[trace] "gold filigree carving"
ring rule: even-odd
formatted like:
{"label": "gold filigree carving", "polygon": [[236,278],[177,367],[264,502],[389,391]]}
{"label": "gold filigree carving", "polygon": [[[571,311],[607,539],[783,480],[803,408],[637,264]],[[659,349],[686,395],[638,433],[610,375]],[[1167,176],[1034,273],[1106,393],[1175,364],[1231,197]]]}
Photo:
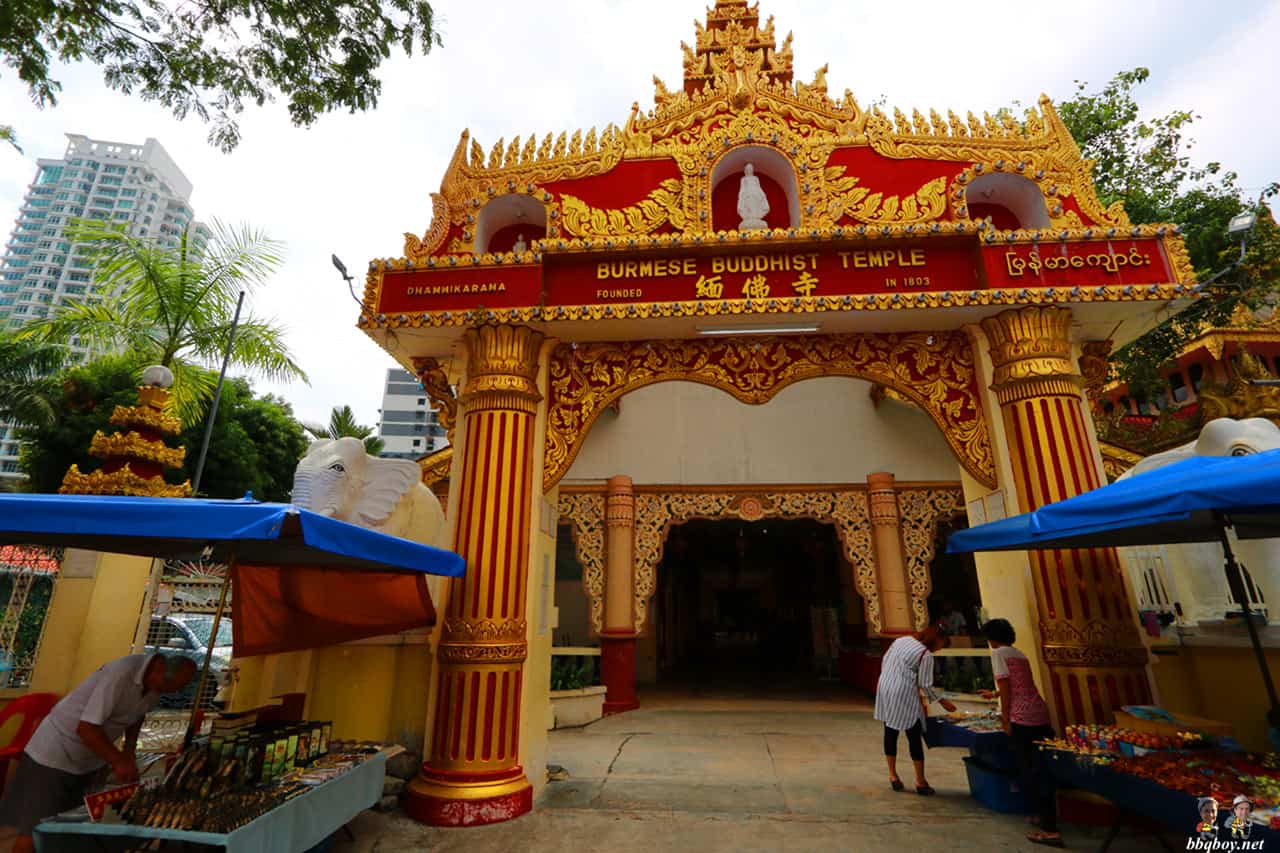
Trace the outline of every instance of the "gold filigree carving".
{"label": "gold filigree carving", "polygon": [[[970,112],[966,125],[951,113],[949,122],[911,123],[900,117],[896,124],[875,107],[867,122],[867,138],[872,148],[882,155],[898,159],[913,158],[981,164],[997,164],[1042,183],[1048,178],[1054,191],[1051,197],[1058,199],[1073,197],[1081,212],[1098,225],[1130,228],[1131,223],[1120,201],[1104,208],[1096,193],[1092,179],[1092,161],[1086,160],[1048,97],[1041,95],[1038,109],[1027,109],[1021,122],[1007,112],[994,117],[986,113],[981,121]],[[1065,209],[1058,209],[1054,225],[1064,224]],[[1052,202],[1049,214],[1055,216]]]}
{"label": "gold filigree carving", "polygon": [[129,458],[158,464],[168,468],[180,468],[185,460],[186,447],[169,448],[162,441],[145,439],[138,432],[117,433],[109,436],[98,430],[91,440],[89,454],[99,458]]}
{"label": "gold filigree carving", "polygon": [[1101,397],[1102,390],[1106,383],[1110,372],[1110,363],[1109,359],[1113,346],[1113,340],[1087,341],[1081,344],[1081,353],[1078,362],[1083,381],[1083,386],[1091,402],[1096,406]]}
{"label": "gold filigree carving", "polygon": [[582,585],[589,607],[589,618],[594,631],[598,633],[603,629],[605,560],[605,524],[606,502],[605,495],[596,493],[576,493],[562,488],[559,495],[558,509],[561,519],[570,523],[577,557],[582,569]]}
{"label": "gold filigree carving", "polygon": [[527,659],[527,645],[523,643],[471,645],[455,645],[442,641],[437,650],[437,655],[440,662],[450,664],[500,664],[520,663]]}
{"label": "gold filigree carving", "polygon": [[932,590],[930,566],[935,554],[938,523],[962,515],[965,511],[962,491],[957,488],[911,488],[897,485],[896,492],[913,617],[917,630],[924,628],[928,622],[927,600]]}
{"label": "gold filigree carving", "polygon": [[920,223],[929,222],[939,218],[946,210],[946,177],[940,177],[927,183],[913,194],[905,197],[887,196],[860,186],[858,176],[844,176],[845,166],[836,166],[825,169],[826,186],[829,197],[826,207],[826,215],[817,220],[821,226],[834,226],[846,217],[862,223],[879,225]]}
{"label": "gold filigree carving", "polygon": [[165,435],[175,435],[181,431],[182,425],[179,419],[164,414],[155,408],[146,405],[136,407],[116,406],[109,420],[109,424],[125,427],[143,427]]}
{"label": "gold filigree carving", "polygon": [[443,628],[443,638],[445,642],[468,643],[521,643],[525,641],[527,633],[527,621],[522,619],[495,620],[489,619],[471,619],[456,617],[446,619]]}
{"label": "gold filigree carving", "polygon": [[1230,376],[1226,385],[1207,385],[1200,388],[1199,397],[1202,424],[1221,417],[1240,419],[1255,417],[1268,418],[1280,425],[1280,387],[1253,385],[1254,380],[1276,380],[1262,361],[1241,345],[1238,357],[1230,367]]}
{"label": "gold filigree carving", "polygon": [[988,337],[993,367],[993,388],[1001,405],[1032,397],[1051,395],[1075,395],[1082,381],[1070,361],[1071,348],[1070,331],[1072,317],[1070,309],[1054,306],[1040,307],[1036,306],[1006,311],[982,321],[982,327]]}
{"label": "gold filigree carving", "polygon": [[152,497],[186,498],[191,496],[190,482],[174,485],[167,483],[160,477],[142,477],[133,472],[127,462],[123,467],[109,474],[99,470],[84,474],[73,464],[65,475],[59,493],[64,494],[139,496]]}
{"label": "gold filigree carving", "polygon": [[413,358],[412,363],[426,393],[433,403],[438,422],[445,429],[448,440],[452,443],[455,434],[457,402],[446,368],[436,358]]}
{"label": "gold filigree carving", "polygon": [[460,400],[469,413],[489,409],[513,410],[533,413],[542,396],[537,387],[538,358],[544,336],[528,327],[485,325],[466,331],[464,339],[468,354],[468,374],[464,392]]}
{"label": "gold filigree carving", "polygon": [[1071,666],[1121,667],[1147,664],[1148,655],[1135,625],[1127,621],[1092,620],[1080,626],[1064,621],[1040,622],[1042,648],[1046,662],[1054,665]]}
{"label": "gold filigree carving", "polygon": [[566,194],[560,197],[565,231],[576,237],[629,236],[647,234],[667,223],[683,230],[687,225],[682,207],[682,185],[679,179],[667,179],[643,201],[627,208],[606,210],[592,208],[579,198]]}
{"label": "gold filigree carving", "polygon": [[746,404],[764,404],[789,383],[820,376],[850,376],[892,387],[932,417],[965,469],[985,484],[994,484],[994,465],[988,432],[981,412],[971,344],[963,333],[949,331],[930,334],[779,337],[604,343],[557,347],[551,356],[549,409],[543,491],[549,491],[568,470],[592,424],[607,406],[632,390],[661,381],[677,380],[697,382],[724,390]]}
{"label": "gold filigree carving", "polygon": [[1104,471],[1109,481],[1113,482],[1140,462],[1144,456],[1108,442],[1100,440],[1098,444],[1102,456]]}
{"label": "gold filigree carving", "polygon": [[429,487],[446,480],[450,477],[453,454],[453,447],[449,446],[417,460],[422,471],[422,482]]}
{"label": "gold filigree carving", "polygon": [[411,233],[405,232],[404,257],[416,261],[423,260],[436,253],[443,243],[449,230],[449,206],[443,195],[439,193],[431,193],[433,212],[432,222],[429,229],[421,239]]}

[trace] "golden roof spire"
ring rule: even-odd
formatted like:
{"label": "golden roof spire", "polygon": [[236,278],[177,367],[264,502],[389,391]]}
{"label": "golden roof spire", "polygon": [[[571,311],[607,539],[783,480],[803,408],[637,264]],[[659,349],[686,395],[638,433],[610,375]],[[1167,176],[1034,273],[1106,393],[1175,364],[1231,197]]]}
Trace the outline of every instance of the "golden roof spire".
{"label": "golden roof spire", "polygon": [[[729,88],[742,94],[756,86],[759,76],[763,75],[770,83],[790,86],[792,79],[791,37],[789,33],[782,49],[778,51],[772,15],[761,27],[758,3],[749,3],[745,0],[716,0],[715,6],[707,9],[706,24],[695,20],[695,44],[680,43],[684,54],[684,91],[692,97],[710,85],[714,89],[718,82],[729,83]],[[673,95],[659,80],[655,80],[655,99],[660,106],[669,101]]]}

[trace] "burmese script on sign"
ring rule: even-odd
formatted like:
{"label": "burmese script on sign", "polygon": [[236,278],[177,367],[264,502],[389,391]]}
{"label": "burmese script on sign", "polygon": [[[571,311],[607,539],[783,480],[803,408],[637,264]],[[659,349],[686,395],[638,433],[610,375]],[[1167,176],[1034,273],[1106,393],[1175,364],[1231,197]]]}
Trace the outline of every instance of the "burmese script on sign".
{"label": "burmese script on sign", "polygon": [[1151,265],[1153,260],[1149,254],[1141,253],[1135,248],[1121,253],[1100,252],[1084,255],[1053,255],[1042,258],[1038,252],[1034,251],[1024,258],[1013,252],[1006,252],[1005,257],[1008,274],[1012,277],[1021,277],[1029,272],[1033,275],[1039,275],[1042,270],[1099,268],[1114,274],[1125,268],[1138,268]]}

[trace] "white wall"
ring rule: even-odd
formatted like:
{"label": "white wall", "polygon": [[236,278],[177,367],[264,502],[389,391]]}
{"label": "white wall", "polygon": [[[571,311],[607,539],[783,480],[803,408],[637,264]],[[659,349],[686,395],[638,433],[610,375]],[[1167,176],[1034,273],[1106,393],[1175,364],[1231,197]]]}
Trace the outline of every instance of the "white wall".
{"label": "white wall", "polygon": [[802,381],[783,390],[765,405],[748,405],[715,388],[687,382],[665,382],[645,387],[622,397],[619,416],[606,412],[595,422],[565,480],[601,480],[619,474],[630,475],[636,484],[790,484],[862,482],[872,472],[889,471],[900,481],[959,481],[961,468],[939,430],[928,416],[914,407],[888,400],[876,409],[869,398],[870,382],[848,378],[828,377]]}

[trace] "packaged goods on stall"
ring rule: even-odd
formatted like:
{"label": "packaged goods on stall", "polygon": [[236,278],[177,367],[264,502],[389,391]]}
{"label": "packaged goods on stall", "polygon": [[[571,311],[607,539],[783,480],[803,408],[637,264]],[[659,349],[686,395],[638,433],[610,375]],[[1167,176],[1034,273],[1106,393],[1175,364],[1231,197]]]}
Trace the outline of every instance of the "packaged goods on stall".
{"label": "packaged goods on stall", "polygon": [[383,748],[375,744],[343,744],[341,749],[328,751],[325,735],[331,730],[331,723],[308,722],[304,723],[271,723],[242,728],[229,736],[212,737],[197,742],[182,755],[158,785],[139,787],[119,810],[126,823],[156,828],[228,833],[316,786],[343,774]]}

